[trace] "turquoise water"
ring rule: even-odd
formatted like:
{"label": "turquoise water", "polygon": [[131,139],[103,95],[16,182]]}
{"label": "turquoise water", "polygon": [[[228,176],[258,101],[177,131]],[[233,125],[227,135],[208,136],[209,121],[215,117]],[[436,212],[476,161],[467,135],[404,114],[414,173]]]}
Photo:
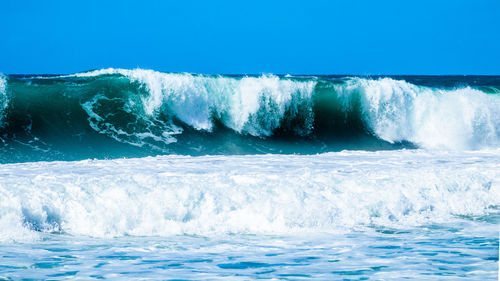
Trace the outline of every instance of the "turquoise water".
{"label": "turquoise water", "polygon": [[35,279],[252,280],[256,279],[289,280],[311,279],[320,280],[458,280],[494,280],[498,278],[500,203],[500,78],[495,76],[404,76],[382,77],[320,76],[235,76],[164,73],[149,70],[103,69],[69,75],[0,75],[0,280]]}
{"label": "turquoise water", "polygon": [[49,234],[36,244],[25,244],[5,245],[0,247],[2,253],[1,274],[15,279],[22,278],[47,279],[64,277],[86,279],[119,279],[206,280],[222,279],[235,280],[263,279],[292,280],[304,279],[327,280],[349,279],[354,280],[394,280],[405,279],[428,280],[455,280],[460,279],[495,280],[498,272],[498,246],[497,229],[490,229],[493,237],[464,231],[464,227],[434,226],[428,228],[403,230],[381,229],[343,234],[331,234],[300,236],[271,236],[237,235],[218,237],[177,236],[165,238],[134,237],[113,239],[93,239]]}

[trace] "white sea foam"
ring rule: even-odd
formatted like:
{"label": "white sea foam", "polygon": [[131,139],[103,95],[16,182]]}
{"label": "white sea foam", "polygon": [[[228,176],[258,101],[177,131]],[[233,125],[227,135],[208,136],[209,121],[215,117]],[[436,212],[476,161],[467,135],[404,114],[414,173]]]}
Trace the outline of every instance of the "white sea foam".
{"label": "white sea foam", "polygon": [[453,90],[448,90],[417,86],[403,81],[386,78],[377,80],[354,78],[348,81],[346,85],[340,85],[336,87],[337,91],[347,102],[354,97],[361,98],[362,114],[365,122],[375,135],[384,140],[391,142],[409,141],[426,148],[477,149],[488,147],[497,147],[500,143],[500,95],[489,95],[481,91],[467,87]]}
{"label": "white sea foam", "polygon": [[309,156],[268,155],[258,156],[209,156],[203,157],[169,156],[112,160],[91,160],[75,162],[44,162],[0,165],[0,241],[32,240],[40,232],[60,231],[74,235],[87,235],[92,237],[143,236],[165,236],[184,234],[214,235],[232,233],[265,233],[330,232],[350,230],[368,226],[409,227],[458,220],[457,216],[482,216],[500,206],[500,151],[491,151],[452,153],[441,153],[421,151],[343,152]]}

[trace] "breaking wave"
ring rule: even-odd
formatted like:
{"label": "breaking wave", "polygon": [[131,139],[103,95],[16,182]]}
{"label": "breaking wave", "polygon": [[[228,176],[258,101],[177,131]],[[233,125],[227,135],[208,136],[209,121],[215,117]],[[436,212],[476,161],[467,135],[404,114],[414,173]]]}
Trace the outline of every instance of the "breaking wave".
{"label": "breaking wave", "polygon": [[477,86],[476,77],[451,86],[445,84],[447,77],[429,85],[411,77],[379,77],[277,76],[273,75],[243,76],[206,75],[183,73],[164,73],[151,70],[103,69],[62,76],[8,76],[8,88],[5,76],[0,78],[0,103],[3,119],[0,134],[4,147],[0,162],[51,160],[72,160],[90,158],[108,158],[171,154],[205,155],[214,154],[297,153],[303,154],[354,149],[372,150],[410,148],[447,149],[477,149],[498,147],[500,138],[500,100],[498,79],[493,78],[493,83]]}

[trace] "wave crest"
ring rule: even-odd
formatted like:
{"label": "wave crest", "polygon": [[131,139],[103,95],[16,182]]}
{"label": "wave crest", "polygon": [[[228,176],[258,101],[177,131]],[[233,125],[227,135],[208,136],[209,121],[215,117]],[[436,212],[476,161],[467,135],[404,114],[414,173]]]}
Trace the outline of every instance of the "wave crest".
{"label": "wave crest", "polygon": [[479,90],[468,87],[451,90],[418,86],[403,81],[386,78],[376,80],[353,78],[344,85],[336,86],[337,93],[347,99],[360,98],[362,115],[367,127],[378,137],[391,143],[405,141],[416,143],[422,147],[429,148],[476,149],[490,146],[497,147],[500,139],[500,99],[498,95],[487,94]]}
{"label": "wave crest", "polygon": [[119,74],[127,77],[133,82],[139,82],[150,94],[141,98],[144,112],[149,115],[153,115],[163,110],[195,129],[209,131],[213,130],[213,119],[215,118],[222,122],[225,126],[239,133],[247,133],[254,136],[270,136],[277,129],[288,112],[287,118],[292,118],[299,113],[301,103],[308,103],[310,112],[312,107],[311,98],[316,81],[295,81],[271,75],[263,75],[259,77],[232,77],[200,75],[185,73],[163,73],[151,70],[104,69],[96,71],[75,74],[76,77],[93,77],[101,75]]}
{"label": "wave crest", "polygon": [[[237,78],[220,76],[163,73],[150,70],[103,69],[97,71],[75,74],[79,77],[99,76],[105,74],[119,74],[128,77],[131,81],[141,83],[150,94],[141,98],[145,114],[153,115],[161,110],[165,110],[186,124],[198,130],[212,131],[214,118],[218,120],[227,127],[239,133],[247,133],[254,136],[270,136],[287,120],[298,117],[302,119],[302,127],[294,129],[300,135],[311,134],[314,127],[314,92],[322,89],[317,84],[318,79],[302,81],[278,76],[244,77]],[[343,83],[334,84],[332,92],[328,93],[331,97],[342,101],[342,111],[360,115],[367,129],[377,137],[391,143],[410,142],[426,148],[477,149],[484,147],[498,146],[500,135],[500,100],[498,95],[488,94],[480,90],[467,87],[455,89],[442,89],[415,85],[402,80],[395,80],[391,78],[371,79],[355,77],[344,79]],[[358,113],[352,109],[352,103],[359,103]]]}

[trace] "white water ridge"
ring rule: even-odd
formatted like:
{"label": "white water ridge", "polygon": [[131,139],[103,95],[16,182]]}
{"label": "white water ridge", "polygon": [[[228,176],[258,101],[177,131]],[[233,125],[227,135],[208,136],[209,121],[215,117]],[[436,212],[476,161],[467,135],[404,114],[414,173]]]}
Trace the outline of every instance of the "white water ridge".
{"label": "white water ridge", "polygon": [[418,151],[340,152],[310,156],[276,155],[248,156],[208,156],[204,157],[170,156],[109,160],[89,160],[74,162],[44,162],[0,165],[0,240],[5,242],[37,239],[39,233],[52,232],[95,237],[147,236],[168,236],[182,234],[194,234],[208,236],[232,233],[255,234],[287,234],[309,232],[337,232],[375,226],[390,227],[410,227],[447,222],[486,215],[500,206],[500,152],[496,150],[478,152],[442,153]]}

